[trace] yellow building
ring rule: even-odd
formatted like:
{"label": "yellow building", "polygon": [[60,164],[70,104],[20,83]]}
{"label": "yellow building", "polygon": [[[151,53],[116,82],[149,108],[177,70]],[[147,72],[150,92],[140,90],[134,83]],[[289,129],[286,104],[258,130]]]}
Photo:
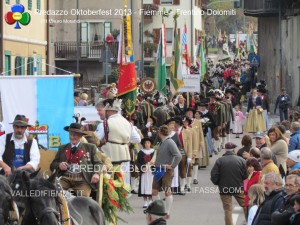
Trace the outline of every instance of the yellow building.
{"label": "yellow building", "polygon": [[3,33],[2,48],[3,53],[2,65],[2,69],[1,73],[7,75],[34,75],[34,60],[36,57],[36,62],[37,74],[46,74],[47,42],[47,30],[46,15],[41,15],[40,10],[46,10],[47,4],[46,0],[1,0],[2,18],[10,17],[8,18],[17,18],[17,16],[8,15],[7,13],[14,10],[11,8],[16,4],[21,4],[25,7],[24,13],[28,12],[30,15],[30,20],[28,25],[23,25],[19,22],[20,29],[16,29],[17,23],[12,24],[8,24],[5,19],[1,20]]}

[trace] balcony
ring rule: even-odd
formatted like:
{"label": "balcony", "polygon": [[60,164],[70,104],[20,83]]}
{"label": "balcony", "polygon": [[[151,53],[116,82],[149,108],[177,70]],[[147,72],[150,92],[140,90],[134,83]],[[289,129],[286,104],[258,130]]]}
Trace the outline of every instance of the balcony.
{"label": "balcony", "polygon": [[147,23],[151,23],[153,20],[153,16],[156,15],[157,12],[159,8],[159,6],[154,4],[144,4],[143,7],[144,22]]}
{"label": "balcony", "polygon": [[278,0],[244,0],[244,13],[246,16],[261,17],[271,16],[278,15],[279,11],[279,7]]}
{"label": "balcony", "polygon": [[[55,58],[58,59],[62,59],[73,60],[77,59],[77,53],[79,50],[79,55],[80,59],[95,60],[100,60],[101,62],[104,61],[105,51],[105,43],[103,42],[81,42],[77,48],[77,42],[57,42],[54,44],[55,52]],[[109,56],[107,57],[112,57],[117,58],[118,50],[118,42],[113,43],[106,44],[108,45]]]}

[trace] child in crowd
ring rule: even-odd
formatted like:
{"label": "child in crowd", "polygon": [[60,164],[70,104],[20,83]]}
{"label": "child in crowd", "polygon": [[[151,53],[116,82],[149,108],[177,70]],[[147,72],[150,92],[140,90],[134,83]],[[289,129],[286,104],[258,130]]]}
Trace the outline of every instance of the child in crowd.
{"label": "child in crowd", "polygon": [[137,165],[139,169],[140,173],[140,178],[138,196],[144,198],[144,203],[143,208],[146,208],[151,204],[152,200],[152,189],[153,175],[151,169],[150,163],[154,155],[155,150],[150,147],[153,143],[152,139],[146,137],[141,140],[141,143],[143,147],[139,152],[137,158]]}
{"label": "child in crowd", "polygon": [[300,194],[296,194],[291,200],[294,205],[293,207],[295,212],[290,218],[290,225],[299,225],[300,223]]}
{"label": "child in crowd", "polygon": [[251,225],[252,223],[258,208],[263,202],[265,198],[264,193],[264,187],[260,184],[255,184],[251,186],[248,192],[249,200],[249,205],[251,206],[249,210],[247,222],[247,225]]}
{"label": "child in crowd", "polygon": [[233,135],[234,134],[236,134],[236,138],[239,138],[239,135],[242,134],[243,134],[243,127],[242,129],[243,122],[245,119],[246,118],[241,110],[241,108],[239,104],[235,106],[234,119]]}

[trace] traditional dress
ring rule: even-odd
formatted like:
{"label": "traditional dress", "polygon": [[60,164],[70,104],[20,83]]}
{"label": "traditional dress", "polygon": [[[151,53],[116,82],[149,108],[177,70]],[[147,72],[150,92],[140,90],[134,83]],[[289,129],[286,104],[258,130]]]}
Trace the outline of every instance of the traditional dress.
{"label": "traditional dress", "polygon": [[210,153],[208,151],[207,144],[206,146],[204,134],[201,121],[196,119],[194,119],[192,125],[192,127],[196,134],[195,139],[193,136],[193,155],[195,155],[193,162],[194,165],[198,165],[201,167],[205,167],[209,165],[209,157]]}
{"label": "traditional dress", "polygon": [[266,131],[266,125],[264,120],[262,104],[263,104],[262,100],[260,96],[250,96],[248,101],[248,105],[247,112],[249,113],[244,129],[247,132],[256,133],[254,132],[261,131]]}
{"label": "traditional dress", "polygon": [[[141,149],[138,154],[137,161],[137,165],[140,171],[140,178],[138,196],[141,197],[148,197],[152,196],[152,191],[153,175],[151,169],[151,168],[148,163],[150,162],[154,154],[154,149],[148,149],[150,150],[142,149]],[[146,169],[144,168],[147,168],[147,171],[145,172],[142,171]]]}
{"label": "traditional dress", "polygon": [[233,134],[243,134],[243,130],[242,125],[244,124],[242,124],[244,119],[246,119],[246,118],[242,112],[240,111],[236,111],[234,114],[234,119]]}

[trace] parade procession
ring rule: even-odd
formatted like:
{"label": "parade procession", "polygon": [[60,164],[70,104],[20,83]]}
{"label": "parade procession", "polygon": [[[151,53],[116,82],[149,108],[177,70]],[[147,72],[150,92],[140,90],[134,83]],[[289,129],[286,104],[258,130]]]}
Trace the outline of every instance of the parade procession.
{"label": "parade procession", "polygon": [[210,0],[119,0],[108,2],[104,0],[48,0],[6,0],[0,2],[0,124],[0,225],[164,225],[168,224],[243,225],[300,225],[300,95],[299,60],[300,44],[295,37],[299,34],[300,0],[294,0]]}

